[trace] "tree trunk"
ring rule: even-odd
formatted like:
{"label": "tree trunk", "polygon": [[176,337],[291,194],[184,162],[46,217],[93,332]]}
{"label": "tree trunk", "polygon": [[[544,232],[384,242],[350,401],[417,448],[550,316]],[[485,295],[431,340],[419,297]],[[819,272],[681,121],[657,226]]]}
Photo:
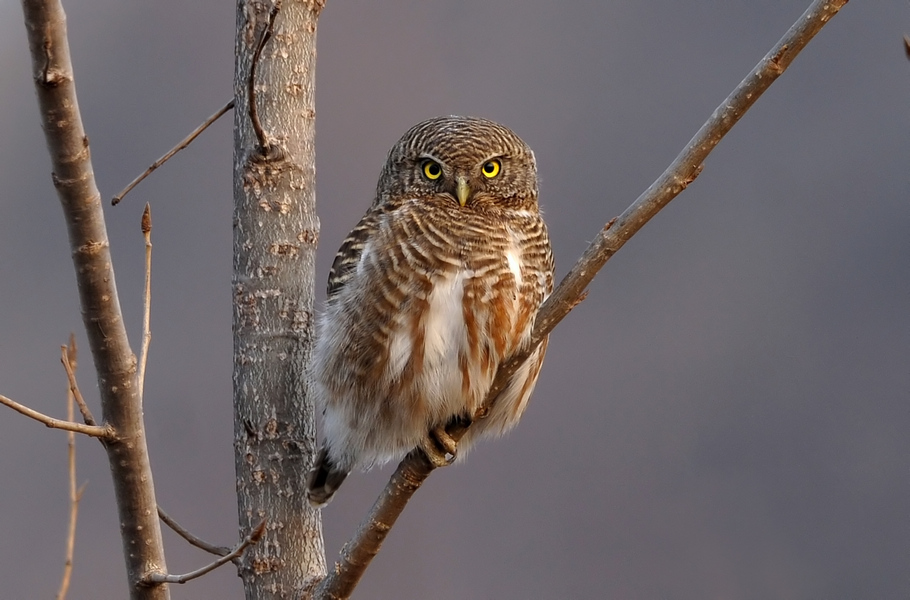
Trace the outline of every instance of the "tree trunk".
{"label": "tree trunk", "polygon": [[[285,0],[277,14],[258,2],[239,0],[235,46],[234,199],[234,321],[234,439],[240,533],[243,537],[265,519],[268,525],[263,540],[246,551],[240,572],[248,599],[295,598],[306,584],[326,574],[320,515],[305,500],[305,478],[315,452],[315,413],[306,372],[313,342],[315,253],[320,228],[315,210],[314,82],[316,25],[322,2]],[[250,111],[252,89],[254,111]]]}
{"label": "tree trunk", "polygon": [[65,216],[76,274],[83,320],[96,369],[104,422],[113,433],[103,439],[111,469],[131,600],[167,600],[169,594],[167,585],[143,583],[144,578],[152,573],[167,573],[142,413],[142,398],[137,379],[137,360],[129,345],[118,298],[100,194],[95,183],[88,143],[79,111],[67,37],[65,13],[59,0],[22,0],[33,65],[33,75],[40,107],[42,123],[53,167],[52,177]]}

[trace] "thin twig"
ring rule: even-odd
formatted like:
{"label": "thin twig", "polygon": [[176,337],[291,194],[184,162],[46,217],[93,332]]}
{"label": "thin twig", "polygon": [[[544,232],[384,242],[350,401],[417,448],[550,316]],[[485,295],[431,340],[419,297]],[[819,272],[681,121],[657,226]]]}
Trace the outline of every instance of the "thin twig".
{"label": "thin twig", "polygon": [[[837,13],[848,0],[815,0],[801,17],[716,110],[664,173],[618,217],[607,223],[539,311],[527,348],[500,367],[483,407],[475,415],[475,420],[487,416],[490,408],[511,377],[553,329],[579,301],[589,283],[608,260],[655,215],[694,180],[701,171],[704,159],[757,99],[786,68],[819,30]],[[343,549],[341,558],[313,594],[313,598],[338,600],[348,598],[379,549],[389,530],[413,494],[435,468],[420,452],[414,451],[404,458],[351,541]],[[447,430],[456,442],[467,432],[467,427],[461,426]]]}
{"label": "thin twig", "polygon": [[271,146],[268,136],[264,130],[261,123],[258,112],[255,85],[255,78],[257,67],[261,53],[265,45],[272,35],[275,18],[281,7],[281,0],[275,0],[275,2],[270,10],[268,23],[262,33],[259,41],[253,55],[248,82],[248,91],[249,113],[253,128],[260,146],[265,155]]}
{"label": "thin twig", "polygon": [[165,512],[159,504],[157,509],[159,517],[162,521],[176,533],[192,545],[217,556],[227,556],[232,550],[226,547],[213,545],[199,538],[184,528]]}
{"label": "thin twig", "polygon": [[53,418],[14,401],[0,394],[0,404],[3,404],[22,414],[42,423],[48,427],[67,431],[71,431],[99,438],[103,440],[111,439],[113,435],[113,430],[108,426],[89,425],[75,422],[57,419]]}
{"label": "thin twig", "polygon": [[141,347],[137,378],[140,397],[144,397],[144,383],[149,346],[151,341],[150,322],[151,267],[151,261],[152,245],[150,236],[152,225],[149,203],[146,204],[141,220],[141,229],[145,242],[145,282],[143,300],[143,318]]}
{"label": "thin twig", "polygon": [[149,166],[147,170],[137,177],[131,182],[119,193],[112,198],[111,205],[118,205],[124,197],[129,192],[154,171],[175,155],[176,153],[185,148],[191,143],[206,129],[227,112],[234,107],[234,99],[231,99],[228,103],[208,118],[177,145]]}
{"label": "thin twig", "polygon": [[199,569],[182,575],[175,575],[163,573],[150,573],[144,579],[147,584],[163,583],[173,583],[182,584],[206,574],[211,571],[225,564],[242,555],[246,548],[258,542],[261,538],[265,530],[266,522],[264,519],[253,531],[232,550],[227,554],[221,557],[209,564]]}
{"label": "thin twig", "polygon": [[[85,424],[92,426],[98,425],[97,424],[79,389],[75,374],[75,356],[71,353],[75,350],[70,350],[65,346],[61,346],[61,361],[68,377],[69,389],[79,408],[84,420]],[[75,348],[74,340],[71,335],[71,339],[70,348]]]}
{"label": "thin twig", "polygon": [[[75,433],[70,430],[67,434],[68,440],[68,461],[70,510],[66,544],[64,570],[56,600],[65,600],[70,583],[73,566],[75,538],[79,503],[86,484],[84,484],[77,489],[76,474]],[[77,352],[75,340],[75,336],[71,334],[68,348],[64,346],[67,358],[65,363],[68,367],[68,371],[75,373]],[[67,417],[69,421],[73,421],[75,396],[71,380],[70,386],[67,391]]]}

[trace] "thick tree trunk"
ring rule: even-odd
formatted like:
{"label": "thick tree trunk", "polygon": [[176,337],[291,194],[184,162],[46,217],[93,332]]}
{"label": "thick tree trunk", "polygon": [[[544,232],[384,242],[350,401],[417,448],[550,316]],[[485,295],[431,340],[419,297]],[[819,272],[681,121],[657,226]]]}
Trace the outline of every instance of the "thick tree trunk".
{"label": "thick tree trunk", "polygon": [[[240,572],[248,599],[294,598],[308,582],[325,575],[325,561],[319,513],[310,508],[305,498],[305,476],[315,453],[315,416],[306,373],[312,347],[315,255],[319,226],[315,211],[314,88],[316,25],[322,2],[285,1],[270,24],[269,7],[258,2],[238,0],[235,77],[234,214],[234,438],[240,532],[244,537],[264,519],[268,525],[263,540],[246,552]],[[250,112],[250,88],[254,92],[254,107],[260,126],[256,126]],[[261,50],[250,87],[250,73],[259,46]],[[259,44],[268,29],[271,33],[264,45]]]}

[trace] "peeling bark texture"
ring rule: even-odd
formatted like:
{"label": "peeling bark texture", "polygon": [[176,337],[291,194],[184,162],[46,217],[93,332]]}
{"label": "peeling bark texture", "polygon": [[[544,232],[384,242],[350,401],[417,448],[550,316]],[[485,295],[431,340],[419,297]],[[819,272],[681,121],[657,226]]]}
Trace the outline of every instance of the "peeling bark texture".
{"label": "peeling bark texture", "polygon": [[111,468],[130,592],[132,600],[163,600],[169,598],[167,585],[142,585],[141,581],[150,572],[167,572],[142,416],[142,398],[137,383],[137,361],[129,345],[120,309],[100,196],[93,174],[88,141],[79,112],[66,32],[66,18],[59,0],[22,0],[43,129],[51,157],[53,182],[64,212],[76,274],[83,320],[97,373],[104,423],[114,433],[103,440]]}
{"label": "peeling bark texture", "polygon": [[[325,576],[325,561],[319,512],[311,508],[305,498],[305,476],[316,453],[315,411],[306,374],[311,352],[314,321],[315,252],[320,227],[315,211],[314,84],[316,25],[322,2],[285,0],[276,14],[271,3],[239,0],[237,7],[234,132],[234,272],[233,276],[234,386],[234,439],[240,533],[242,539],[264,519],[268,520],[263,539],[244,554],[240,571],[247,599],[295,598],[309,582]],[[270,11],[275,19],[256,65],[253,86],[249,86],[253,57],[270,21]],[[248,89],[253,89],[264,145],[253,128]]]}

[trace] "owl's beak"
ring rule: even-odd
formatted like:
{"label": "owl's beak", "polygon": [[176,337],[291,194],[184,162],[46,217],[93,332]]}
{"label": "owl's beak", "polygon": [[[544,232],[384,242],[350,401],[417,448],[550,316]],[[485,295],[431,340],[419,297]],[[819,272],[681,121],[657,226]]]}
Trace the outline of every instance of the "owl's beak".
{"label": "owl's beak", "polygon": [[471,191],[466,179],[464,176],[457,176],[456,195],[461,206],[464,207],[471,194]]}

